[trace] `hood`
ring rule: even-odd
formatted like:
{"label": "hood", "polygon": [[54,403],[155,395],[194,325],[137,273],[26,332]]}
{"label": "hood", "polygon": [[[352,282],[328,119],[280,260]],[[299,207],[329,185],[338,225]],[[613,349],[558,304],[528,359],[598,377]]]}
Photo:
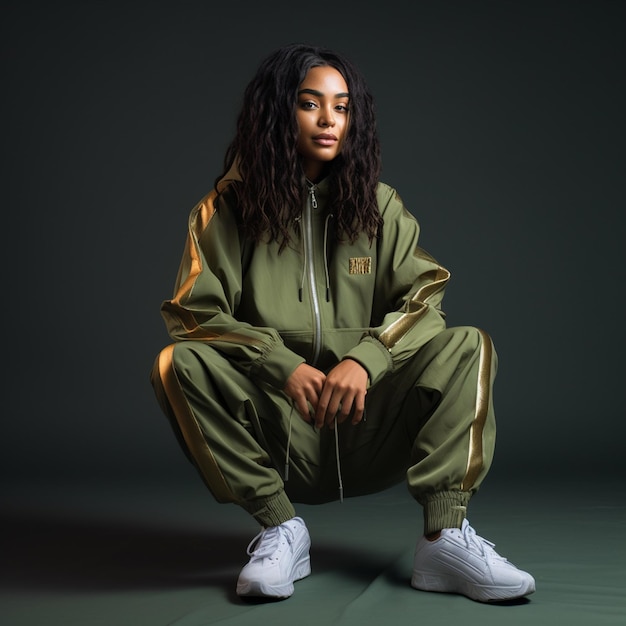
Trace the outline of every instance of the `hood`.
{"label": "hood", "polygon": [[235,158],[230,168],[224,175],[217,183],[216,188],[218,193],[221,192],[228,187],[229,184],[235,181],[241,182],[243,179],[239,171],[238,164],[238,158]]}

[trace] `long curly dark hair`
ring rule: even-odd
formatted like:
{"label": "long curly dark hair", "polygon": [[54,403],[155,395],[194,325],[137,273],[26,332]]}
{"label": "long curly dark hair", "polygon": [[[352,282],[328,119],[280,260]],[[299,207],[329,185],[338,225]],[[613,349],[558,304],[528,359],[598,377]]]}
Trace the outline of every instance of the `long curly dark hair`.
{"label": "long curly dark hair", "polygon": [[350,118],[347,135],[340,154],[328,165],[331,204],[330,209],[334,216],[338,237],[352,242],[363,232],[372,240],[378,236],[383,221],[376,200],[376,190],[381,168],[381,152],[376,126],[374,102],[363,77],[349,60],[328,49],[296,43],[279,48],[264,60],[244,92],[242,107],[237,120],[236,133],[225,154],[224,171],[216,180],[215,184],[236,163],[244,183],[236,185],[241,223],[245,234],[257,242],[264,238],[278,242],[282,250],[290,242],[293,231],[289,228],[300,215],[306,191],[304,170],[296,147],[299,130],[296,118],[297,92],[307,73],[312,67],[331,66],[342,74],[350,92]]}

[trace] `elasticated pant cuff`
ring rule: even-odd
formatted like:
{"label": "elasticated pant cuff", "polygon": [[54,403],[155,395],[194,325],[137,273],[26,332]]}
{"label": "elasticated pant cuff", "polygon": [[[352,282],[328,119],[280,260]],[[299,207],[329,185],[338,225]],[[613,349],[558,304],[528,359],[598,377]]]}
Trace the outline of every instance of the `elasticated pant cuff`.
{"label": "elasticated pant cuff", "polygon": [[454,492],[443,492],[427,496],[423,503],[424,519],[424,534],[426,535],[437,532],[445,528],[461,528],[462,523],[466,516],[466,509],[471,496],[469,492],[456,491]]}
{"label": "elasticated pant cuff", "polygon": [[276,526],[291,519],[296,515],[294,507],[285,492],[283,491],[269,498],[257,500],[244,504],[244,508],[264,527]]}

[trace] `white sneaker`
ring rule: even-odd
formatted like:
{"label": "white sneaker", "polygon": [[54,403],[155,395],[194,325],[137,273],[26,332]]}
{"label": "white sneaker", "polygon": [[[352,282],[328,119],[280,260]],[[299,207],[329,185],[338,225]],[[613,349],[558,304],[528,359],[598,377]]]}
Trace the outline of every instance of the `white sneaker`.
{"label": "white sneaker", "polygon": [[477,535],[474,530],[465,519],[461,529],[443,529],[438,540],[430,541],[423,536],[417,543],[411,584],[414,588],[427,591],[459,593],[477,601],[486,602],[495,602],[520,598],[535,592],[535,580],[530,574],[517,568],[494,550],[494,544]]}
{"label": "white sneaker", "polygon": [[250,543],[247,550],[250,560],[243,568],[238,579],[236,591],[239,596],[256,596],[272,598],[286,598],[292,595],[294,590],[293,582],[308,576],[311,572],[309,551],[310,547],[310,537],[304,521],[299,517],[295,517],[281,525],[267,528],[261,531]]}

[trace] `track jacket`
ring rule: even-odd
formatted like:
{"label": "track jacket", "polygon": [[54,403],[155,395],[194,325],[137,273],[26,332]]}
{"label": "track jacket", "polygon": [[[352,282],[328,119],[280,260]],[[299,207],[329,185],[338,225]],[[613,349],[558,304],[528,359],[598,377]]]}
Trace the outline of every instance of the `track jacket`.
{"label": "track jacket", "polygon": [[304,361],[326,372],[344,358],[356,359],[368,372],[371,386],[402,365],[404,361],[446,326],[440,306],[449,273],[418,246],[419,224],[406,209],[395,190],[383,183],[378,184],[377,197],[384,224],[381,237],[371,243],[364,234],[353,244],[337,240],[332,214],[328,210],[328,181],[309,185],[301,216],[293,225],[294,240],[279,255],[277,242],[256,244],[242,238],[233,207],[236,200],[235,187],[241,180],[235,168],[190,212],[188,235],[172,299],[163,302],[161,310],[171,337],[175,340],[199,340],[208,342],[251,379],[266,382],[281,390],[294,369]]}

